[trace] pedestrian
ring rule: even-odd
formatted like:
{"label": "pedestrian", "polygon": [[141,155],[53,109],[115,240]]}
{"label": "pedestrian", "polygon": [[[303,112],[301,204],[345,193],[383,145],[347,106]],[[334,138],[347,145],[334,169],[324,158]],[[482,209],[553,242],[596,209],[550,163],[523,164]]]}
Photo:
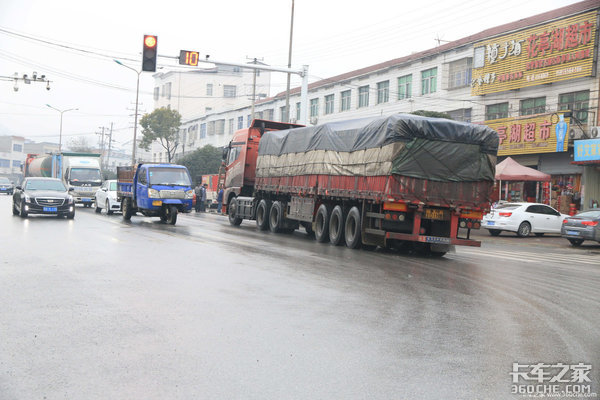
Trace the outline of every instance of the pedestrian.
{"label": "pedestrian", "polygon": [[200,208],[201,200],[201,187],[202,187],[200,183],[198,183],[195,188],[194,191],[196,198],[196,202],[194,206],[195,212],[199,212]]}
{"label": "pedestrian", "polygon": [[206,189],[208,185],[206,184],[207,183],[203,184],[201,188],[200,201],[200,210],[201,212],[205,212],[206,210],[206,205],[207,191]]}
{"label": "pedestrian", "polygon": [[221,214],[224,191],[222,187],[220,187],[217,197],[217,213]]}

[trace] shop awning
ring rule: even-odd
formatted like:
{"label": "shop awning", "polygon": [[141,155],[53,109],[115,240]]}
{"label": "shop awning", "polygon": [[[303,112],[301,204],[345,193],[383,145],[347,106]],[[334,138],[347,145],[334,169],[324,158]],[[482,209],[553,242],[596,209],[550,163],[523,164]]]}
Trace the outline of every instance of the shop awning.
{"label": "shop awning", "polygon": [[551,176],[540,171],[521,165],[508,156],[505,160],[497,164],[495,178],[496,180],[511,181],[551,181]]}

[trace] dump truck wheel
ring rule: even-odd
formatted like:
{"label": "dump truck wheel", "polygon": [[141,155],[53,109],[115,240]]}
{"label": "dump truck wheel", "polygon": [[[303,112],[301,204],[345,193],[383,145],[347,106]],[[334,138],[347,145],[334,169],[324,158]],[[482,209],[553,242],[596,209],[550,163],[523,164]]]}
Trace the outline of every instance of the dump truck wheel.
{"label": "dump truck wheel", "polygon": [[326,242],[329,238],[329,228],[330,212],[330,208],[323,203],[318,209],[315,219],[315,238],[318,242],[322,243]]}
{"label": "dump truck wheel", "polygon": [[127,221],[131,219],[132,214],[131,203],[130,205],[131,199],[129,198],[124,198],[122,204],[122,211],[123,219]]}
{"label": "dump truck wheel", "polygon": [[231,225],[235,226],[239,226],[242,222],[242,218],[236,217],[237,201],[234,197],[229,201],[228,210],[228,218]]}
{"label": "dump truck wheel", "polygon": [[331,244],[336,246],[341,245],[344,241],[345,220],[345,216],[342,208],[340,205],[336,205],[332,211],[330,216],[329,225],[329,240]]}
{"label": "dump truck wheel", "polygon": [[165,210],[166,223],[173,225],[175,225],[177,220],[178,211],[176,206],[172,205],[169,205]]}

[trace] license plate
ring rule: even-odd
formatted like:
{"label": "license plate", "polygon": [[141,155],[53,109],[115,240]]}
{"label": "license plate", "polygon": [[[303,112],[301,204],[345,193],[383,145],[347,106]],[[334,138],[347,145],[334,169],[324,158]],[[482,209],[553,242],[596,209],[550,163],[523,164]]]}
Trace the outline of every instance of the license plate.
{"label": "license plate", "polygon": [[43,207],[43,211],[46,212],[57,212],[57,207]]}
{"label": "license plate", "polygon": [[90,202],[93,200],[90,198],[82,198],[81,201],[84,202]]}
{"label": "license plate", "polygon": [[567,233],[567,235],[577,235],[578,237],[579,233],[578,231],[573,231],[569,230],[565,233]]}
{"label": "license plate", "polygon": [[495,222],[493,221],[487,221],[487,225],[492,226],[496,225],[495,224]]}
{"label": "license plate", "polygon": [[446,210],[436,209],[425,209],[424,217],[425,219],[440,220],[445,220],[450,219]]}

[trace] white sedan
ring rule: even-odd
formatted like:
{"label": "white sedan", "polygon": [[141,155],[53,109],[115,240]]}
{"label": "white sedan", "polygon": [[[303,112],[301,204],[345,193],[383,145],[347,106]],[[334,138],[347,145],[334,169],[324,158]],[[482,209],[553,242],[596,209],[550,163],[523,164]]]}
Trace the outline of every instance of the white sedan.
{"label": "white sedan", "polygon": [[515,232],[520,237],[527,237],[531,232],[537,236],[541,236],[545,233],[551,233],[560,234],[563,221],[568,215],[563,214],[548,205],[537,203],[504,203],[497,206],[482,218],[482,228],[488,229],[491,236],[497,236],[503,231]]}
{"label": "white sedan", "polygon": [[110,215],[115,211],[120,211],[121,204],[117,199],[117,180],[106,180],[102,185],[96,192],[95,197],[95,210],[97,213],[101,213],[102,209],[105,209],[107,214]]}

